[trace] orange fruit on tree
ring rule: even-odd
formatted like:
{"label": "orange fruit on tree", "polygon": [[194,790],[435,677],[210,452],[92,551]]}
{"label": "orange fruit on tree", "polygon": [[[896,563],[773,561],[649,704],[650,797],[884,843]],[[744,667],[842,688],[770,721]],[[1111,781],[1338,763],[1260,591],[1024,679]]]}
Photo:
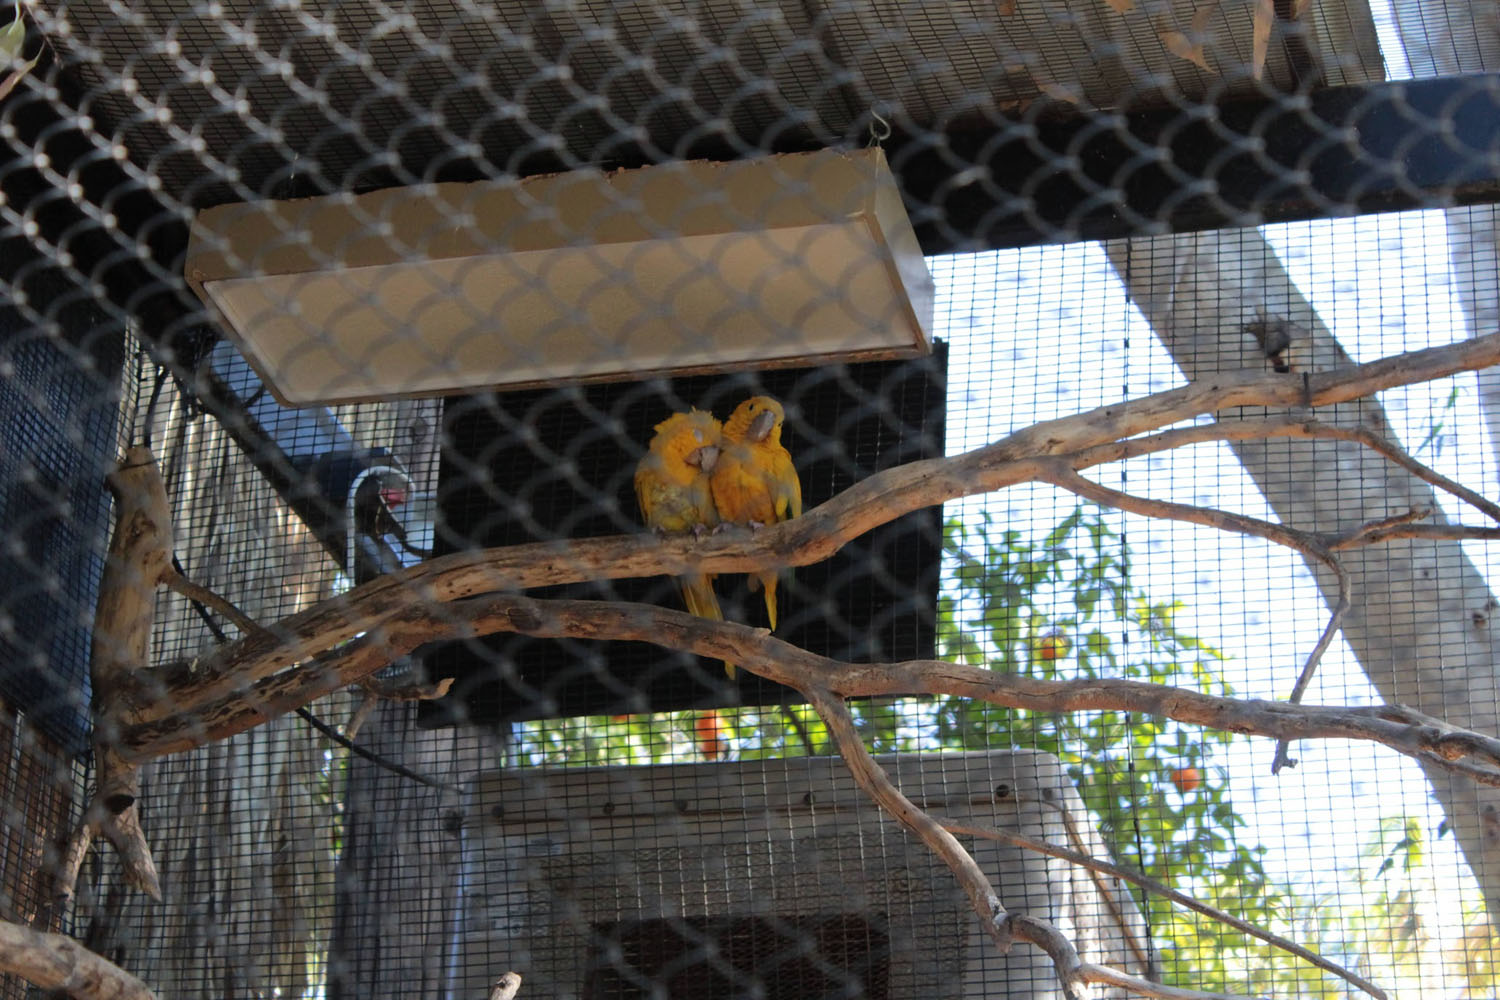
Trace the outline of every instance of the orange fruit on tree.
{"label": "orange fruit on tree", "polygon": [[1202,778],[1200,770],[1195,767],[1189,766],[1174,769],[1170,776],[1172,782],[1180,792],[1186,794],[1200,786]]}
{"label": "orange fruit on tree", "polygon": [[1071,650],[1072,642],[1066,634],[1056,629],[1043,634],[1039,639],[1036,646],[1038,658],[1044,661],[1054,661],[1067,655]]}
{"label": "orange fruit on tree", "polygon": [[698,714],[694,724],[694,736],[697,749],[706,759],[715,760],[722,756],[728,748],[728,736],[719,713],[712,711],[706,711]]}

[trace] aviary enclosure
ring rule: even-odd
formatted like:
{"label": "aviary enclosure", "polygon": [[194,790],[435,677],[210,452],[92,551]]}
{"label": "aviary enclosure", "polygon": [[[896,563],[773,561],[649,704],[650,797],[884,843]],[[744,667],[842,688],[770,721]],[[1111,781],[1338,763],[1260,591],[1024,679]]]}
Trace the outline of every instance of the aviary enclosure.
{"label": "aviary enclosure", "polygon": [[111,998],[897,998],[1492,996],[1500,985],[1500,659],[1493,644],[1500,412],[1500,18],[1491,4],[1402,0],[1179,0],[351,2],[29,3],[0,16],[0,740],[0,991]]}

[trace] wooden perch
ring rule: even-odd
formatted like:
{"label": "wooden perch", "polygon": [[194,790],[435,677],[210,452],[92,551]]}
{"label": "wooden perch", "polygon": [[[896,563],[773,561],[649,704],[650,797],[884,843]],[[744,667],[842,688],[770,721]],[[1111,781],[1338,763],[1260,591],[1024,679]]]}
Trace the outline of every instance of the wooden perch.
{"label": "wooden perch", "polygon": [[808,685],[802,690],[826,724],[857,784],[880,806],[897,819],[928,846],[955,874],[985,930],[1004,953],[1012,944],[1010,917],[987,875],[951,833],[903,794],[864,746],[843,698],[820,686]]}
{"label": "wooden perch", "polygon": [[518,993],[522,982],[522,976],[512,971],[506,973],[499,978],[493,986],[489,995],[489,1000],[514,1000]]}
{"label": "wooden perch", "polygon": [[[857,784],[877,803],[920,839],[951,868],[980,918],[982,925],[1004,951],[1017,939],[1039,946],[1051,957],[1064,996],[1070,1000],[1083,1000],[1092,985],[1115,985],[1142,996],[1171,1000],[1243,1000],[1230,995],[1175,988],[1130,975],[1113,968],[1082,961],[1070,939],[1051,922],[1025,914],[1008,913],[985,873],[946,827],[902,794],[862,742],[843,698],[816,686],[803,690],[828,727]],[[1331,963],[1319,963],[1359,986],[1368,984]],[[1384,992],[1370,985],[1367,991],[1378,1000],[1386,1000]]]}
{"label": "wooden perch", "polygon": [[385,700],[400,702],[435,700],[446,696],[454,681],[451,677],[443,678],[433,683],[413,681],[405,675],[397,679],[386,679],[378,675],[370,675],[359,680],[357,684],[366,693],[342,730],[344,739],[352,742],[380,701]]}
{"label": "wooden perch", "polygon": [[[271,629],[208,652],[188,669],[162,670],[157,678],[167,693],[132,713],[136,722],[122,734],[122,751],[136,761],[182,750],[243,731],[367,676],[427,641],[505,631],[528,632],[544,605],[507,599],[469,600],[473,594],[587,580],[698,570],[736,572],[817,561],[873,526],[932,503],[1199,440],[1253,436],[1324,436],[1357,439],[1409,469],[1417,463],[1367,431],[1327,427],[1305,418],[1216,424],[1118,440],[1230,405],[1323,405],[1500,361],[1500,334],[1377,361],[1333,373],[1289,375],[1244,372],[1033,426],[992,445],[956,457],[917,462],[874,475],[799,518],[748,536],[730,531],[701,541],[630,537],[536,544],[439,558],[383,577],[282,621]],[[1334,737],[1374,739],[1414,756],[1438,760],[1481,781],[1500,783],[1496,759],[1466,760],[1491,753],[1494,741],[1394,707],[1375,719],[1357,710],[1317,708],[1296,714],[1275,703],[1243,703],[1228,699],[1210,709],[1189,692],[1103,680],[1070,695],[1072,707],[1021,692],[1027,680],[980,672],[984,685],[951,663],[862,666],[843,664],[840,681],[822,681],[845,695],[896,693],[962,694],[1052,711],[1109,708],[1152,711],[1196,724],[1291,739]],[[652,631],[666,626],[662,611],[648,628],[632,624],[659,610],[624,605],[549,602],[547,614],[565,606],[602,616],[599,622],[575,621],[546,634],[638,639],[716,656],[725,648],[752,649],[729,625],[713,638]],[[1210,519],[1205,524],[1258,534],[1323,556],[1332,540],[1250,519]],[[765,677],[800,686],[779,664],[806,653],[775,640],[753,652]],[[1494,516],[1499,508],[1429,472],[1427,477]]]}
{"label": "wooden perch", "polygon": [[81,866],[94,839],[104,837],[120,855],[126,882],[160,901],[159,877],[139,817],[140,782],[138,764],[121,752],[120,731],[131,721],[144,693],[138,679],[146,666],[158,586],[164,585],[220,611],[249,635],[260,631],[254,622],[222,597],[186,579],[173,567],[170,505],[154,455],[147,447],[130,447],[107,481],[115,499],[116,519],[100,584],[91,647],[91,681],[96,788],[80,825],[70,839],[57,873],[57,894],[65,900],[73,894]]}
{"label": "wooden perch", "polygon": [[139,820],[139,768],[119,753],[119,692],[127,690],[133,674],[147,663],[150,634],[155,612],[155,589],[171,572],[170,504],[153,455],[146,447],[130,448],[108,479],[116,504],[115,524],[100,585],[91,648],[91,680],[97,789],[86,810],[83,821],[70,840],[59,873],[58,895],[71,897],[87,850],[95,837],[105,837],[119,853],[127,883],[159,900],[161,895],[157,872]]}
{"label": "wooden perch", "polygon": [[[154,671],[133,719],[145,723],[188,712],[205,716],[203,729],[217,733],[224,703],[244,699],[252,684],[298,663],[318,674],[331,669],[310,661],[326,656],[343,662],[341,679],[318,692],[319,696],[384,667],[422,642],[398,621],[415,603],[435,611],[443,604],[486,593],[597,580],[679,574],[685,572],[740,573],[820,562],[873,528],[923,507],[1045,478],[1061,455],[1074,470],[1171,446],[1172,437],[1136,438],[1168,425],[1232,407],[1313,407],[1346,402],[1385,389],[1423,382],[1500,363],[1500,334],[1395,356],[1336,372],[1285,374],[1245,371],[1033,425],[994,443],[955,457],[913,462],[872,475],[804,515],[753,533],[731,529],[704,539],[662,539],[648,534],[538,543],[442,556],[381,577],[284,619],[261,632],[206,653],[192,663]],[[1244,436],[1317,436],[1302,429],[1311,418],[1258,421]],[[1236,424],[1228,421],[1202,433],[1237,438]],[[329,653],[345,643],[359,647],[356,665],[345,650]],[[1183,444],[1200,427],[1176,433]],[[269,719],[296,706],[264,714]]]}
{"label": "wooden perch", "polygon": [[142,981],[66,936],[38,931],[7,921],[0,921],[0,971],[18,976],[42,990],[63,992],[81,1000],[155,1000],[151,991]]}
{"label": "wooden perch", "polygon": [[[446,605],[438,622],[426,610],[412,609],[405,627],[394,630],[403,646],[435,639],[509,632],[535,637],[641,641],[714,659],[744,657],[752,672],[793,688],[823,687],[844,697],[948,694],[1041,713],[1113,710],[1142,713],[1219,730],[1278,739],[1351,739],[1379,743],[1420,760],[1460,770],[1483,783],[1500,787],[1500,739],[1457,727],[1401,706],[1315,706],[1217,696],[1155,683],[1105,678],[1053,681],[938,660],[858,664],[829,659],[780,640],[766,630],[728,622],[713,622],[668,609],[634,603],[525,598],[520,595],[492,595]],[[220,738],[213,725],[244,732],[268,713],[280,714],[343,685],[340,657],[328,657],[311,671],[293,670],[258,684],[250,694],[217,703],[207,722],[187,713],[129,729],[122,735],[125,752],[144,760]],[[366,668],[373,648],[358,644],[347,654],[355,672]]]}

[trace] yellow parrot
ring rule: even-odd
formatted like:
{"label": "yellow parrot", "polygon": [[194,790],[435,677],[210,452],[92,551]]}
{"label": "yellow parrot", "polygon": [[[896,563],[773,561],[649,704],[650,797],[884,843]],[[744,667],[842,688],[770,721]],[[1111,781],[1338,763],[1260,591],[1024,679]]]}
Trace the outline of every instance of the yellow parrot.
{"label": "yellow parrot", "polygon": [[[641,513],[646,525],[661,535],[699,534],[720,524],[710,489],[710,475],[721,452],[721,424],[709,413],[695,409],[685,413],[675,413],[655,427],[655,434],[637,467],[633,481]],[[696,573],[678,578],[688,612],[713,621],[724,619],[713,586],[713,576]],[[732,678],[735,673],[734,664],[725,661],[725,669]]]}
{"label": "yellow parrot", "polygon": [[[723,448],[711,476],[712,495],[720,518],[725,522],[760,527],[800,516],[802,509],[800,482],[790,455],[780,441],[785,417],[782,405],[769,396],[755,396],[741,403],[723,425]],[[752,590],[759,583],[765,590],[765,601],[771,628],[777,625],[777,572],[756,573],[751,579]]]}

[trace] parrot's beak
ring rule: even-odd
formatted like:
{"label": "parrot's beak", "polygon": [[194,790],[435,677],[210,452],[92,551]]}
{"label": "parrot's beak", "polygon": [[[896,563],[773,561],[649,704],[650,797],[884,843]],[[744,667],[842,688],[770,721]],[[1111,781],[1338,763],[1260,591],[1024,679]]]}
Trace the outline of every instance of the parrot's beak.
{"label": "parrot's beak", "polygon": [[771,432],[776,422],[776,416],[774,412],[766,410],[756,416],[750,424],[747,430],[747,438],[757,442],[765,440]]}
{"label": "parrot's beak", "polygon": [[695,466],[705,473],[711,472],[716,464],[721,450],[715,445],[704,445],[693,452],[688,462]]}

